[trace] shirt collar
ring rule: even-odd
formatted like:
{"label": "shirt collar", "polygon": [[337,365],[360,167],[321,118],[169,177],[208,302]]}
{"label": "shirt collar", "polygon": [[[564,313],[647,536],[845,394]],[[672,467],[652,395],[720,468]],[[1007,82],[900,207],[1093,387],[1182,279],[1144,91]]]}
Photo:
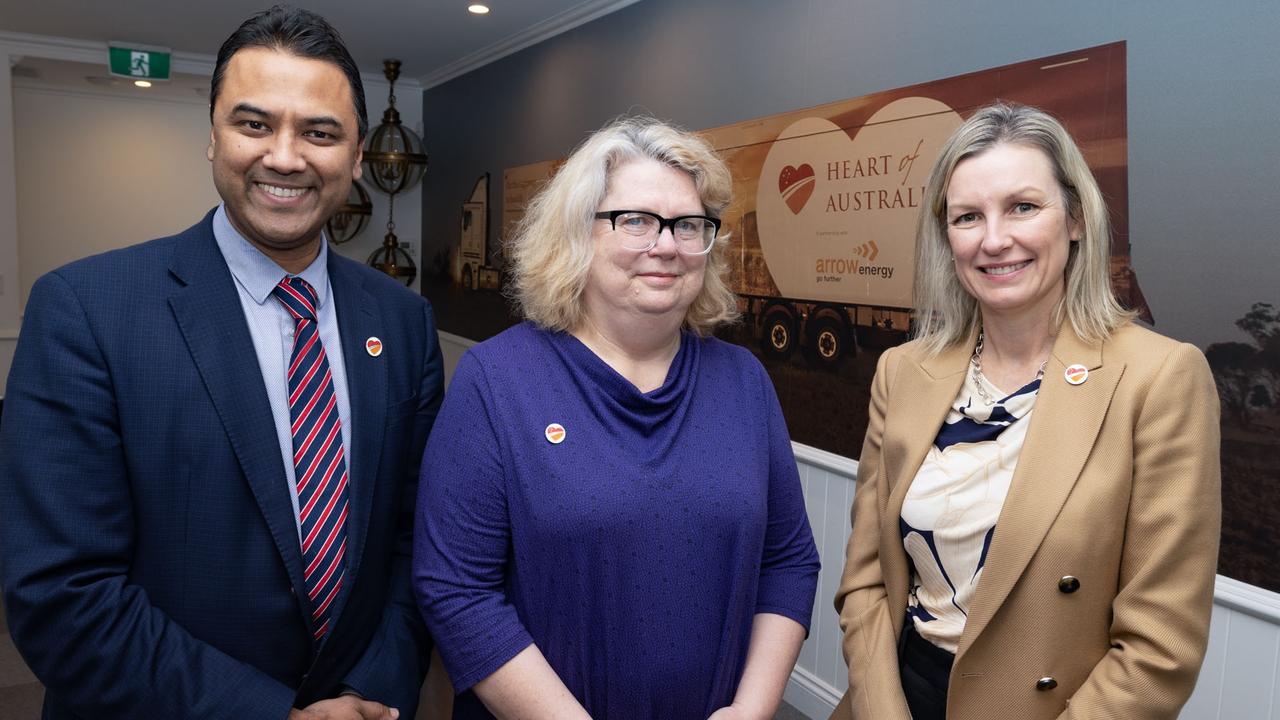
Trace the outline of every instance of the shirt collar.
{"label": "shirt collar", "polygon": [[[216,242],[234,278],[258,305],[263,305],[270,296],[273,289],[288,273],[241,235],[231,223],[225,212],[225,203],[218,206],[213,219],[213,230]],[[325,305],[329,289],[327,270],[328,244],[323,234],[318,255],[309,266],[296,275],[307,281],[315,290],[317,297],[317,309]]]}

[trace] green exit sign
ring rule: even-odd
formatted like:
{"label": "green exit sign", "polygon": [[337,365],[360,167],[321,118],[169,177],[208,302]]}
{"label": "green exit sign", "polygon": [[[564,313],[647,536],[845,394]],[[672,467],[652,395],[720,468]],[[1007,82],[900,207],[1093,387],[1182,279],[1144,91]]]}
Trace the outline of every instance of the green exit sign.
{"label": "green exit sign", "polygon": [[123,43],[111,43],[109,47],[109,68],[112,75],[134,79],[158,80],[165,81],[170,79],[170,53],[168,49],[149,46],[129,46]]}

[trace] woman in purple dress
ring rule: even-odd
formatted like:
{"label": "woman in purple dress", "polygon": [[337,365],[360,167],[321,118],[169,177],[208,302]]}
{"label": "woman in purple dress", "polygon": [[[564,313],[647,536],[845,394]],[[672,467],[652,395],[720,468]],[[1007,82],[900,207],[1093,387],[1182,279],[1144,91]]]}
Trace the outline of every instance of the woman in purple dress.
{"label": "woman in purple dress", "polygon": [[736,299],[725,283],[727,264],[719,217],[731,198],[731,176],[709,144],[695,136],[650,119],[624,119],[603,128],[577,149],[533,203],[509,250],[513,295],[527,321],[471,349],[458,365],[423,461],[413,577],[419,603],[457,692],[454,718],[772,718],[808,628],[819,565],[786,428],[768,375],[748,351],[709,337],[714,328],[736,317]]}

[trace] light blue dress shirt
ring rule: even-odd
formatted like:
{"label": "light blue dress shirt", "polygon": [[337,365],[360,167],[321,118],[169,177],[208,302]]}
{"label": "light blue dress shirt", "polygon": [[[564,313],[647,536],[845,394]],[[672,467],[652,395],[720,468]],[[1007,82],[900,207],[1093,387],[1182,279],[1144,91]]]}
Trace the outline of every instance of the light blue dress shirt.
{"label": "light blue dress shirt", "polygon": [[[293,346],[295,321],[271,291],[288,273],[249,242],[230,224],[224,205],[220,205],[213,218],[213,232],[219,248],[233,276],[250,333],[270,404],[285,473],[290,487],[295,523],[300,528],[290,411],[288,401],[288,368]],[[327,269],[328,242],[322,241],[318,257],[298,275],[308,282],[316,291],[318,332],[329,362],[341,424],[341,433],[348,473],[353,464],[349,424],[351,414],[343,353]]]}

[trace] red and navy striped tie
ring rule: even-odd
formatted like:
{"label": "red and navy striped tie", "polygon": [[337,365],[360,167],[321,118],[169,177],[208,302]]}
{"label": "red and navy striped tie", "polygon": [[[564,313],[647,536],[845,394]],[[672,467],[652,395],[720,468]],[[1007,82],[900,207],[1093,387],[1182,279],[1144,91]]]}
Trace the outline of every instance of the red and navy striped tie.
{"label": "red and navy striped tie", "polygon": [[315,312],[316,296],[314,289],[301,277],[285,277],[273,290],[274,295],[295,319],[296,329],[288,372],[288,389],[305,582],[312,609],[315,639],[320,642],[331,628],[333,604],[343,584],[345,565],[348,476],[341,433],[341,425],[329,362],[319,337]]}

